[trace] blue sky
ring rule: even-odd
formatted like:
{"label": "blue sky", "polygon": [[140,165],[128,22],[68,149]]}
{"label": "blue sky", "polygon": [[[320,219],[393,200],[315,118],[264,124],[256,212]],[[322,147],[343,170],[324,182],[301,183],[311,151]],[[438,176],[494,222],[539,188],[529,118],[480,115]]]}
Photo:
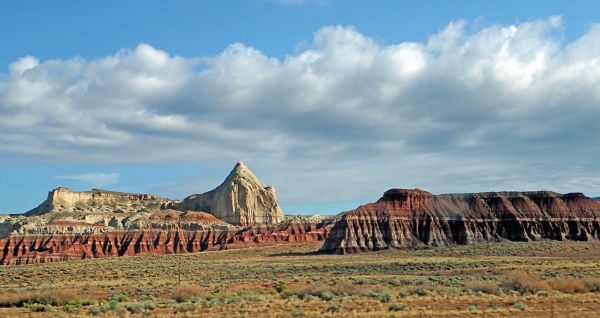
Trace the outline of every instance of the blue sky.
{"label": "blue sky", "polygon": [[238,160],[244,160],[265,183],[274,185],[286,213],[336,213],[376,199],[389,187],[421,187],[436,193],[502,190],[531,190],[582,191],[590,195],[600,195],[600,177],[597,167],[600,151],[595,145],[599,137],[600,91],[598,32],[600,5],[597,1],[282,1],[28,1],[0,2],[0,136],[0,212],[24,212],[40,203],[50,189],[60,185],[82,190],[96,187],[129,192],[146,192],[178,199],[216,187]]}
{"label": "blue sky", "polygon": [[120,49],[133,47],[142,41],[175,55],[192,56],[218,54],[231,43],[239,42],[259,48],[269,56],[282,57],[291,52],[303,41],[310,41],[312,33],[327,25],[353,25],[364,34],[384,43],[395,43],[405,41],[420,41],[443,28],[451,21],[465,19],[480,25],[496,23],[510,24],[553,15],[563,15],[566,24],[565,33],[568,38],[574,38],[585,32],[591,23],[597,22],[600,5],[597,1],[419,1],[336,1],[328,0],[284,1],[253,0],[237,1],[176,1],[172,3],[152,1],[4,1],[0,5],[0,39],[4,45],[0,53],[0,63],[4,67],[21,56],[32,54],[43,60],[79,56],[91,58],[112,54]]}

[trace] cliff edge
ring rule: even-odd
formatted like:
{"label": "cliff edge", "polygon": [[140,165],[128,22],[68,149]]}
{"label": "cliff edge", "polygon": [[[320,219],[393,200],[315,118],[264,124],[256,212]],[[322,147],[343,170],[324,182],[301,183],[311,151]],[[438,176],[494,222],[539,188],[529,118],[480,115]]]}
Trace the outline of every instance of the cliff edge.
{"label": "cliff edge", "polygon": [[418,189],[390,189],[377,202],[364,205],[343,215],[336,223],[321,249],[324,253],[352,253],[392,248],[438,246],[490,241],[528,241],[544,239],[585,241],[600,239],[600,203],[580,193],[561,194],[548,191],[520,192],[495,192],[433,195],[426,191]]}

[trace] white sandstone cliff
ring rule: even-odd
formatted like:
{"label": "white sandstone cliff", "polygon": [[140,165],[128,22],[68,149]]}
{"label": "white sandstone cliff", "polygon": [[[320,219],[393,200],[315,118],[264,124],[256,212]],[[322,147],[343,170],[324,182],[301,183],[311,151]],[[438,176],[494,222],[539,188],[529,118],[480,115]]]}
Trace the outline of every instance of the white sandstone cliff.
{"label": "white sandstone cliff", "polygon": [[183,200],[184,201],[176,207],[181,210],[188,210],[205,211],[214,215],[214,216],[231,224],[245,226],[259,224],[276,224],[284,220],[283,213],[276,198],[275,189],[269,186],[264,186],[248,167],[239,161],[222,184],[213,190],[202,194],[192,195]]}

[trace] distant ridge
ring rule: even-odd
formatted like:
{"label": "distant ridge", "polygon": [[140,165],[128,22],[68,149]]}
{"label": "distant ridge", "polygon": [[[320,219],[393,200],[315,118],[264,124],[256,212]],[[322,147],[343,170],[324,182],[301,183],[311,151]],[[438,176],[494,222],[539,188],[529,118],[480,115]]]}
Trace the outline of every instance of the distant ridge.
{"label": "distant ridge", "polygon": [[74,212],[81,213],[132,213],[144,211],[156,211],[178,202],[177,201],[146,194],[138,194],[126,193],[95,189],[89,191],[77,192],[65,187],[59,187],[49,192],[47,199],[37,207],[25,213],[25,216],[29,216],[42,215],[48,213]]}
{"label": "distant ridge", "polygon": [[46,200],[37,207],[24,214],[0,215],[0,265],[15,264],[44,263],[65,260],[114,256],[157,254],[192,253],[204,251],[321,241],[325,240],[335,220],[322,216],[284,217],[273,187],[264,185],[245,164],[238,162],[222,183],[211,191],[190,196],[183,201],[169,199],[147,194],[126,193],[96,189],[78,192],[62,186],[50,191]]}
{"label": "distant ridge", "polygon": [[545,239],[583,241],[600,240],[600,202],[579,193],[560,194],[552,191],[510,192],[493,192],[435,195],[420,189],[390,189],[377,202],[364,205],[341,216],[326,239],[321,251],[331,253],[352,253],[393,248],[407,248],[503,241],[532,241]]}

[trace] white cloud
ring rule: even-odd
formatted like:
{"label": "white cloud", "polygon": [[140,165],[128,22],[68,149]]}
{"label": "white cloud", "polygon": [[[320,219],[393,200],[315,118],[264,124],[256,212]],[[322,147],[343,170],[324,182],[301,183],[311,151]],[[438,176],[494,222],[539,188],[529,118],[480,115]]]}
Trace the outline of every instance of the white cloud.
{"label": "white cloud", "polygon": [[470,32],[465,21],[454,22],[422,42],[381,44],[350,26],[327,26],[316,32],[313,39],[299,51],[278,60],[244,44],[233,44],[217,56],[177,57],[146,44],[95,60],[74,59],[41,61],[29,55],[11,64],[9,75],[0,78],[0,157],[46,162],[158,163],[190,161],[224,170],[238,160],[245,160],[280,189],[281,200],[338,200],[361,199],[392,186],[422,186],[438,192],[528,188],[551,188],[561,191],[586,189],[600,180],[596,167],[600,151],[595,145],[600,136],[600,26],[592,25],[588,32],[572,42],[564,42],[560,16],[513,25],[494,25]]}
{"label": "white cloud", "polygon": [[55,177],[56,179],[71,180],[75,181],[84,182],[92,186],[107,186],[117,184],[121,175],[117,173],[86,173],[84,174],[75,175],[59,176]]}

